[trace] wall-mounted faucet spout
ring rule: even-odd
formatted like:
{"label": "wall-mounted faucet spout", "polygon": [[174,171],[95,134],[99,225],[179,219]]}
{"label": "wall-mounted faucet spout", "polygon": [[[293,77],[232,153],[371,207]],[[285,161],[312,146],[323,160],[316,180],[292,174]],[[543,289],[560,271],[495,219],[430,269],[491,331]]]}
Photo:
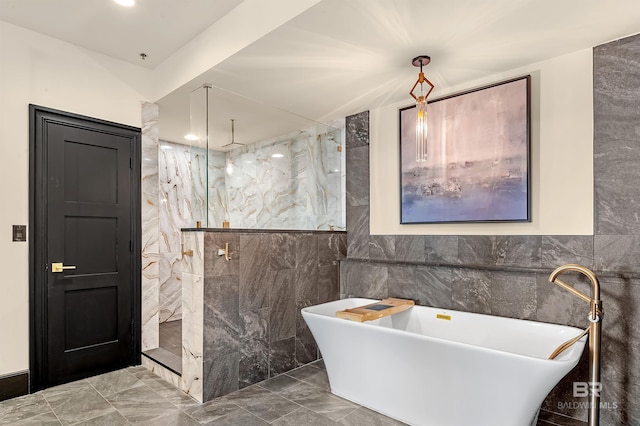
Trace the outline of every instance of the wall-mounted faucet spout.
{"label": "wall-mounted faucet spout", "polygon": [[[598,279],[592,271],[587,268],[580,265],[572,264],[567,264],[556,269],[550,274],[549,279],[550,282],[557,284],[582,300],[590,304],[590,311],[588,316],[590,323],[589,327],[580,335],[564,343],[557,348],[549,358],[550,360],[554,358],[578,340],[588,332],[589,334],[589,363],[590,379],[589,426],[599,426],[599,415],[600,393],[601,388],[600,381],[600,366],[601,332],[602,318],[604,313],[600,296],[600,288]],[[586,276],[591,281],[591,297],[586,295],[558,278],[559,275],[567,271],[571,271],[578,272]]]}

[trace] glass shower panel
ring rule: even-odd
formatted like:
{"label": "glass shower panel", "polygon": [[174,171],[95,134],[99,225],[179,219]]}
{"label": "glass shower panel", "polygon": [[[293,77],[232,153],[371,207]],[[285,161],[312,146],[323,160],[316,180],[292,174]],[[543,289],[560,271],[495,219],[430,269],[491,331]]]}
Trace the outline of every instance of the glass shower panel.
{"label": "glass shower panel", "polygon": [[191,144],[191,166],[193,227],[198,220],[204,227],[219,228],[227,221],[232,228],[255,229],[285,229],[314,230],[344,229],[344,183],[343,120],[331,125],[320,123],[249,99],[216,87],[206,85],[193,91],[190,96],[190,122],[194,140]]}
{"label": "glass shower panel", "polygon": [[198,224],[203,227],[209,227],[207,210],[208,202],[208,196],[209,166],[208,150],[209,140],[209,112],[211,92],[211,85],[204,85],[190,93],[190,126],[189,141],[191,148],[191,161],[190,165],[191,179],[191,202],[192,222],[191,226],[196,227]]}

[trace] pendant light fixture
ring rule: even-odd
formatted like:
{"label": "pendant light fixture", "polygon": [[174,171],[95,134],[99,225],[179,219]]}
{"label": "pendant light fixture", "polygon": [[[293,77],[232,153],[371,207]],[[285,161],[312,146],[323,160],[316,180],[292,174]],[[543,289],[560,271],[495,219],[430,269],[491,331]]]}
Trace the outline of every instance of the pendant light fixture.
{"label": "pendant light fixture", "polygon": [[[416,162],[424,162],[427,158],[427,138],[428,134],[427,113],[427,98],[435,86],[424,76],[423,67],[430,63],[430,57],[426,55],[421,55],[416,57],[412,60],[412,64],[416,67],[420,67],[420,71],[418,79],[412,88],[410,94],[416,101]],[[419,85],[419,93],[415,94],[414,92]],[[429,87],[425,94],[425,82]]]}

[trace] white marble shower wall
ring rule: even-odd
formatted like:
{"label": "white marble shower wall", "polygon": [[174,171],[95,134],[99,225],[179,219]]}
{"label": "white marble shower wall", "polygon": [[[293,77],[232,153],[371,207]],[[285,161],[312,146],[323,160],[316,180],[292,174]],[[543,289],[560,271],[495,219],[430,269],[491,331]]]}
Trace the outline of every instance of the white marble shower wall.
{"label": "white marble shower wall", "polygon": [[[331,128],[328,132],[326,126],[319,126],[227,152],[225,188],[227,195],[227,216],[232,228],[255,229],[285,229],[308,230],[327,229],[331,226],[344,227],[342,187],[342,132],[340,128]],[[220,227],[220,223],[214,221],[210,227]]]}
{"label": "white marble shower wall", "polygon": [[[206,227],[205,217],[206,205],[205,189],[207,185],[207,158],[205,149],[159,140],[158,159],[159,197],[159,229],[160,233],[159,256],[159,323],[182,319],[181,281],[185,263],[182,257],[181,229],[195,227],[198,220]],[[210,152],[209,160],[214,171],[209,173],[210,178],[215,176],[215,164],[224,164],[224,154]],[[226,204],[224,191],[218,191],[218,202],[221,206]],[[216,193],[211,185],[216,183],[224,189],[224,183],[220,184],[219,178],[210,182],[210,193]]]}
{"label": "white marble shower wall", "polygon": [[142,163],[141,167],[142,191],[141,209],[142,221],[142,245],[141,250],[142,272],[141,280],[142,294],[142,351],[158,348],[159,343],[159,314],[158,310],[159,302],[159,239],[158,224],[159,220],[158,201],[158,119],[159,110],[157,104],[145,103],[142,106]]}

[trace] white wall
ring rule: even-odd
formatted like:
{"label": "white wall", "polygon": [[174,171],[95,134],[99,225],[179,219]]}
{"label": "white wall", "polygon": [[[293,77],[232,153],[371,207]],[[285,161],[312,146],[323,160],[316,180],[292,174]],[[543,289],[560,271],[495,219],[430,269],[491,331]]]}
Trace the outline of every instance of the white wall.
{"label": "white wall", "polygon": [[28,321],[28,243],[12,241],[12,224],[28,224],[28,136],[28,107],[29,103],[139,127],[141,122],[141,101],[148,99],[151,91],[149,70],[130,65],[0,21],[0,148],[2,193],[0,215],[0,257],[4,266],[0,281],[0,376],[29,368]]}
{"label": "white wall", "polygon": [[531,89],[532,223],[450,224],[400,225],[398,154],[398,108],[410,105],[409,101],[370,111],[370,234],[457,235],[593,235],[593,92],[592,49],[585,49],[471,83],[467,85],[436,92],[434,98],[527,74],[532,76]]}

